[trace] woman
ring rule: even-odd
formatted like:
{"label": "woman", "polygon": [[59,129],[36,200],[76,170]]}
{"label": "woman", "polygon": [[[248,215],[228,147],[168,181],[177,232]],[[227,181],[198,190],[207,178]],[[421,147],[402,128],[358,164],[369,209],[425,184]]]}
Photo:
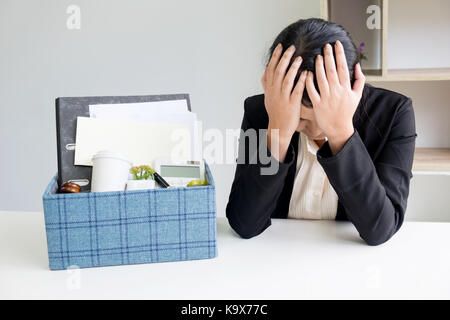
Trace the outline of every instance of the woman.
{"label": "woman", "polygon": [[[251,238],[263,232],[271,223],[271,218],[322,219],[348,220],[352,222],[367,245],[378,245],[390,239],[399,229],[403,222],[408,198],[416,135],[414,114],[411,99],[395,92],[367,85],[359,63],[360,57],[348,33],[339,25],[319,19],[308,19],[295,22],[281,32],[270,49],[270,60],[261,79],[265,94],[250,97],[245,100],[238,162],[226,212],[231,227],[243,238]],[[263,139],[257,138],[257,148],[248,148],[249,142],[245,134],[250,129],[268,129]],[[262,148],[279,169],[272,175],[261,174],[261,169],[267,166],[261,159],[260,152]]]}

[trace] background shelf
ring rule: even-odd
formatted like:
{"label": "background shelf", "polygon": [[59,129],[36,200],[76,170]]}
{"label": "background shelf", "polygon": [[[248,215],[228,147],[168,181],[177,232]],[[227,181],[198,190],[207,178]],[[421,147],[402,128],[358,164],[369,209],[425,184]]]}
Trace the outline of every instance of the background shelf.
{"label": "background shelf", "polygon": [[436,174],[446,172],[450,173],[450,148],[416,148],[414,156],[413,170],[419,173],[428,172],[435,172]]}
{"label": "background shelf", "polygon": [[[411,98],[413,102],[418,136],[414,157],[412,172],[415,178],[411,182],[406,219],[410,221],[443,221],[450,222],[448,187],[450,175],[450,102],[450,66],[448,58],[450,54],[450,44],[446,30],[450,30],[450,1],[446,0],[414,1],[406,0],[321,0],[321,17],[326,20],[338,22],[355,34],[356,46],[362,41],[366,44],[364,53],[368,59],[375,57],[371,49],[377,49],[377,55],[381,49],[380,63],[367,63],[375,60],[364,60],[362,66],[367,82],[379,87],[401,93]],[[358,29],[366,29],[360,17],[371,18],[374,11],[368,12],[368,3],[378,5],[381,13],[381,42]]]}
{"label": "background shelf", "polygon": [[385,75],[374,75],[369,72],[365,73],[366,77],[366,81],[371,81],[375,82],[380,81],[446,81],[450,80],[450,68],[423,68],[419,69],[388,69]]}

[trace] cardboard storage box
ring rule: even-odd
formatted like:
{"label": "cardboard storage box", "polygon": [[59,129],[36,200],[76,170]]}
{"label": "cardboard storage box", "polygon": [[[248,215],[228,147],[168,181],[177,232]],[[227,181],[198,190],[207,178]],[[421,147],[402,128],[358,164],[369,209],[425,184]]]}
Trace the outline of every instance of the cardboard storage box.
{"label": "cardboard storage box", "polygon": [[50,269],[54,270],[65,269],[69,267],[92,267],[174,261],[212,258],[217,256],[216,235],[216,210],[214,181],[207,163],[205,170],[208,186],[112,192],[63,194],[57,193],[58,186],[56,176],[48,186],[43,196],[44,211]]}

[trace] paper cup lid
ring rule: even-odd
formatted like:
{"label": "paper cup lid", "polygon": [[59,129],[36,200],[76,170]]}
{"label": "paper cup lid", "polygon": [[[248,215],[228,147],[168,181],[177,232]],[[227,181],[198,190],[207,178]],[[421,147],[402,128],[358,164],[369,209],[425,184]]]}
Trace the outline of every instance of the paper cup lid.
{"label": "paper cup lid", "polygon": [[100,151],[93,156],[92,159],[92,160],[100,158],[111,158],[121,160],[130,163],[131,166],[132,164],[132,163],[129,158],[122,154],[117,152],[106,150],[102,150],[104,151]]}

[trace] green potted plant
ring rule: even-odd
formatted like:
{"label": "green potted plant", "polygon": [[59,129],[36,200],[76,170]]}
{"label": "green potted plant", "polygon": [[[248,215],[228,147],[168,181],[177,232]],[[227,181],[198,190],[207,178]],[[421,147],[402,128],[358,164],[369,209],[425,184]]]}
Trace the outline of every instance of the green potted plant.
{"label": "green potted plant", "polygon": [[130,169],[130,174],[132,175],[133,179],[128,180],[127,186],[127,190],[133,190],[154,189],[155,187],[154,174],[154,170],[148,165],[141,165],[139,166],[135,166]]}

